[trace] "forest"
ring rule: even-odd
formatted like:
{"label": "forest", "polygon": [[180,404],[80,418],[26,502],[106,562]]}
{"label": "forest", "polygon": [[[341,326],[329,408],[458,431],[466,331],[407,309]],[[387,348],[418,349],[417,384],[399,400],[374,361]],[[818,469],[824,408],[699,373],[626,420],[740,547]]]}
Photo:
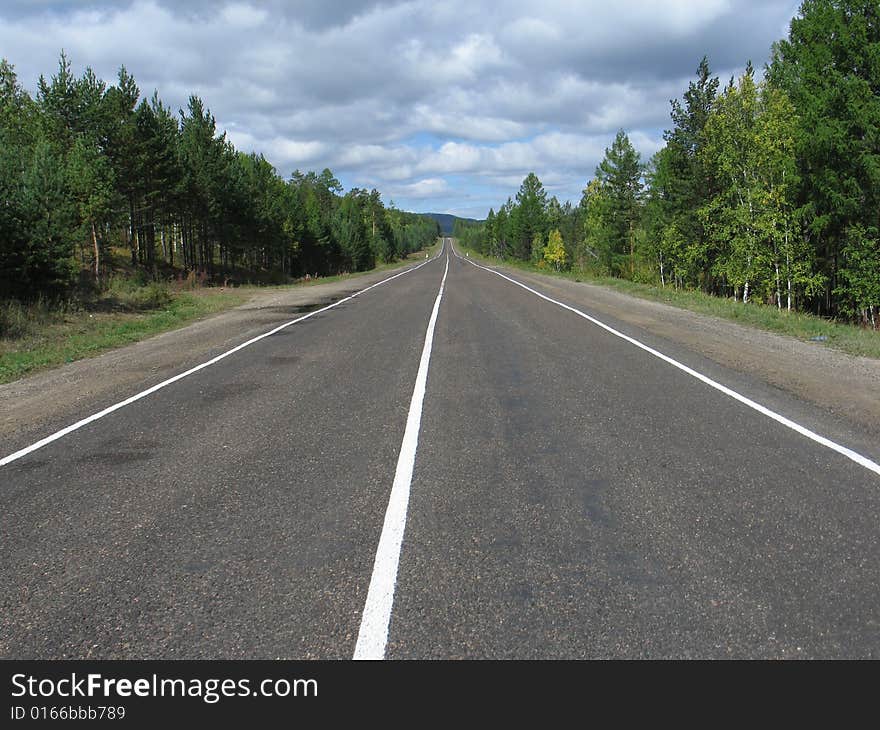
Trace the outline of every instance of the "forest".
{"label": "forest", "polygon": [[549,195],[536,175],[528,174],[515,197],[489,212],[485,223],[459,223],[455,235],[466,245],[486,255],[531,262],[540,267],[571,270],[695,290],[744,303],[757,302],[858,323],[876,330],[880,321],[880,4],[862,0],[805,0],[791,23],[788,37],[776,43],[761,77],[749,62],[743,75],[722,85],[704,56],[683,97],[671,101],[671,124],[664,134],[665,146],[645,162],[622,129],[615,137],[576,206]]}
{"label": "forest", "polygon": [[147,282],[189,277],[204,283],[247,281],[281,283],[300,277],[367,270],[382,262],[390,262],[433,243],[439,231],[436,222],[383,204],[379,192],[355,188],[345,193],[332,172],[294,172],[285,180],[262,155],[237,151],[200,97],[190,96],[187,108],[175,113],[154,93],[147,99],[124,66],[110,85],[88,68],[79,76],[73,75],[71,62],[62,51],[56,72],[48,80],[41,76],[34,98],[22,87],[9,60],[0,63],[0,301],[54,301],[99,292],[120,269]]}

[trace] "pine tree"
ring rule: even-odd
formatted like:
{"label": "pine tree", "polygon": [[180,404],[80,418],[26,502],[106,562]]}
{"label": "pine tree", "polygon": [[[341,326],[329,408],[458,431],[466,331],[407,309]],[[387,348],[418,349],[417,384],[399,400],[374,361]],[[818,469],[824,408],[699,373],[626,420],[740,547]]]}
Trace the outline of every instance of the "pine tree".
{"label": "pine tree", "polygon": [[104,246],[104,230],[113,217],[113,206],[116,195],[113,171],[108,159],[102,154],[95,144],[83,136],[76,140],[67,160],[66,169],[66,183],[79,223],[78,238],[81,243],[84,239],[90,241],[92,254],[92,274],[97,281],[100,277]]}
{"label": "pine tree", "polygon": [[72,72],[71,64],[63,50],[59,56],[58,69],[49,82],[41,75],[39,79],[37,101],[40,108],[44,140],[53,145],[58,153],[63,155],[71,148],[76,134],[83,129],[80,100],[76,80]]}
{"label": "pine tree", "polygon": [[139,192],[140,180],[138,165],[140,154],[135,119],[135,111],[140,92],[134,79],[122,65],[119,71],[116,85],[108,89],[105,96],[108,130],[106,152],[112,164],[118,190],[128,209],[128,239],[131,255],[132,265],[137,265],[140,261],[140,247],[137,235],[137,200]]}
{"label": "pine tree", "polygon": [[13,66],[5,59],[0,59],[0,133],[3,146],[28,147],[34,143],[37,133],[38,118],[36,106],[31,98],[19,83]]}
{"label": "pine tree", "polygon": [[[672,128],[664,133],[666,144],[662,161],[662,176],[655,182],[662,182],[663,208],[654,207],[653,213],[662,215],[662,220],[655,220],[657,227],[652,235],[668,241],[683,239],[693,265],[683,267],[680,259],[671,265],[678,271],[676,278],[687,276],[691,284],[704,286],[709,291],[715,290],[715,282],[709,274],[718,253],[709,245],[703,223],[698,212],[707,202],[712,193],[713,183],[709,172],[702,163],[701,149],[704,142],[705,125],[713,109],[718,91],[719,79],[712,76],[708,59],[703,57],[698,67],[695,81],[690,82],[681,102],[677,99],[670,101]],[[665,226],[675,227],[666,233]]]}
{"label": "pine tree", "polygon": [[641,200],[643,171],[639,154],[634,148],[625,132],[621,130],[617,134],[611,147],[606,149],[605,157],[596,170],[596,177],[600,182],[607,204],[603,219],[608,262],[612,273],[619,275],[624,269],[624,262],[628,256],[630,275],[634,268],[634,258],[635,230],[638,223]]}
{"label": "pine tree", "polygon": [[543,238],[546,231],[546,210],[547,202],[546,193],[541,182],[534,173],[528,173],[516,195],[516,205],[509,220],[511,229],[511,236],[513,248],[512,252],[515,257],[525,261],[530,260],[532,253],[532,243],[537,233]]}
{"label": "pine tree", "polygon": [[74,256],[77,221],[76,211],[67,190],[67,176],[63,160],[46,139],[39,139],[35,146],[29,163],[24,171],[19,203],[23,226],[23,249],[14,293],[24,298],[32,298],[42,293],[53,297],[61,295],[73,283],[78,268]]}

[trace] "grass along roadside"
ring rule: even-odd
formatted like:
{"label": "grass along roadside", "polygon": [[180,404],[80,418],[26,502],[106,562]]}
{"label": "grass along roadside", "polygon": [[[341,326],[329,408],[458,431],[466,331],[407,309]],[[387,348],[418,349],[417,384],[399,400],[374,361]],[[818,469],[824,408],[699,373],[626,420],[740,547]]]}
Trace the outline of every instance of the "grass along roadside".
{"label": "grass along roadside", "polygon": [[194,321],[245,304],[256,292],[333,282],[400,267],[437,252],[439,243],[424,251],[412,254],[405,260],[380,265],[369,271],[318,278],[293,284],[270,286],[245,286],[225,289],[210,287],[176,292],[171,285],[154,283],[140,284],[122,278],[115,280],[101,297],[88,305],[72,307],[51,307],[41,302],[25,306],[15,302],[0,302],[0,384],[8,383],[28,375],[73,361],[95,356],[109,350],[184,326]]}
{"label": "grass along roadside", "polygon": [[505,267],[607,287],[643,299],[660,302],[684,309],[725,319],[749,326],[829,347],[854,355],[880,359],[880,333],[849,324],[837,322],[806,313],[779,310],[775,307],[758,303],[745,304],[695,291],[654,286],[611,277],[597,277],[581,272],[558,272],[523,262],[508,260],[502,262],[484,256],[457,243],[457,249],[468,253],[470,257],[489,265],[497,265],[503,263]]}
{"label": "grass along roadside", "polygon": [[[84,358],[170,330],[180,327],[192,321],[239,305],[247,301],[255,289],[251,287],[233,290],[209,288],[170,295],[168,301],[160,308],[137,311],[90,311],[86,309],[52,311],[38,305],[31,306],[23,313],[32,320],[18,338],[0,338],[0,384],[7,383],[32,373]],[[7,311],[17,304],[0,304],[7,309],[6,318],[10,319],[18,315]]]}

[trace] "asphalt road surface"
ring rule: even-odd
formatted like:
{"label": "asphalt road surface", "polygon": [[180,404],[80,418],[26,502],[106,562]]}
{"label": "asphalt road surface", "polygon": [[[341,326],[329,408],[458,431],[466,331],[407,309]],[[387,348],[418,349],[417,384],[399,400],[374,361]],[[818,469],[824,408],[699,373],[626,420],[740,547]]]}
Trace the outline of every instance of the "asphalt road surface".
{"label": "asphalt road surface", "polygon": [[491,658],[880,657],[880,447],[835,425],[831,443],[819,410],[646,332],[599,317],[613,332],[459,256],[448,240],[440,255],[377,287],[269,335],[210,365],[45,443],[3,444],[0,471],[0,657],[13,658]]}

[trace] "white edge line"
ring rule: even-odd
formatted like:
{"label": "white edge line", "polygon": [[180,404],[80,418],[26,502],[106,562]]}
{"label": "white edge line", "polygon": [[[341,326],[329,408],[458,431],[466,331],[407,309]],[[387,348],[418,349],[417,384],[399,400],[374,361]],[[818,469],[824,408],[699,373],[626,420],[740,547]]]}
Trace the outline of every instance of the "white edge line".
{"label": "white edge line", "polygon": [[239,345],[207,361],[163,381],[151,387],[68,426],[20,450],[0,459],[0,466],[5,466],[79,429],[178,381],[212,365],[241,350],[288,327],[347,302],[372,289],[418,269],[432,262],[442,256],[445,249],[445,238],[444,245],[439,254],[430,259],[371,285],[329,305],[282,324]]}
{"label": "white edge line", "polygon": [[639,348],[726,395],[788,428],[817,443],[842,455],[875,474],[880,475],[880,464],[801,425],[741,394],[680,362],[621,332],[577,309],[547,296],[512,278],[496,270],[476,263],[455,253],[454,247],[450,246],[453,253],[457,258],[496,275],[520,287],[545,300],[561,307],[587,320],[617,337]]}
{"label": "white edge line", "polygon": [[405,528],[411,483],[418,441],[422,411],[435,327],[448,272],[449,260],[447,255],[446,267],[428,325],[391,492],[377,551],[354,654],[353,660],[383,660],[385,654],[401,549]]}

